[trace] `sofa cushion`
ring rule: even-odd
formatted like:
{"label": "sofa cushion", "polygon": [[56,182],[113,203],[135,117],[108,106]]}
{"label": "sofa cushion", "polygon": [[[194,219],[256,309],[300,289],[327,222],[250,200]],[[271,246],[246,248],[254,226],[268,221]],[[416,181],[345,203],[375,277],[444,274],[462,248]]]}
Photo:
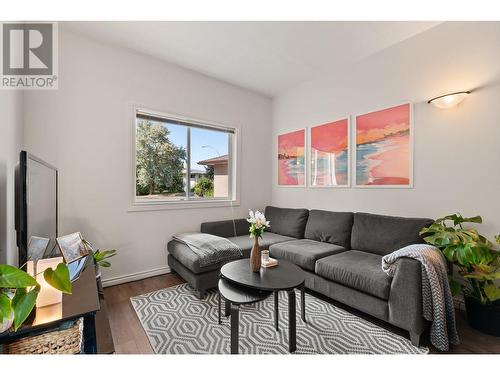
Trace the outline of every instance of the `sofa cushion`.
{"label": "sofa cushion", "polygon": [[287,260],[307,270],[314,271],[316,261],[324,257],[347,250],[343,247],[325,242],[320,242],[308,239],[303,239],[301,240],[296,240],[284,242],[272,245],[269,249],[270,251],[270,256],[274,258],[283,259]]}
{"label": "sofa cushion", "polygon": [[304,238],[308,239],[335,244],[343,247],[347,249],[350,248],[350,241],[354,214],[351,212],[335,212],[320,210],[310,210],[306,226]]}
{"label": "sofa cushion", "polygon": [[[262,249],[269,249],[270,246],[277,243],[282,243],[280,242],[295,240],[293,237],[288,237],[273,233],[268,232],[264,232],[263,236],[259,240],[259,244]],[[243,235],[245,236],[229,237],[228,239],[239,246],[242,249],[244,257],[249,257],[252,248],[254,243],[254,239],[249,237],[249,235]]]}
{"label": "sofa cushion", "polygon": [[270,206],[267,206],[265,210],[265,215],[267,220],[270,221],[270,227],[267,231],[274,233],[299,239],[304,238],[304,232],[309,213],[308,209],[300,209],[282,208]]}
{"label": "sofa cushion", "polygon": [[241,236],[247,234],[249,227],[249,223],[244,219],[237,219],[233,220],[227,220],[210,222],[206,222],[201,224],[201,232],[210,234],[222,237],[226,237]]}
{"label": "sofa cushion", "polygon": [[351,248],[382,255],[388,254],[405,246],[423,242],[422,237],[418,234],[422,228],[431,224],[434,220],[423,218],[409,218],[379,215],[364,213],[355,213],[351,237]]}
{"label": "sofa cushion", "polygon": [[381,260],[383,258],[379,255],[354,250],[350,250],[320,259],[316,262],[315,272],[322,277],[385,300],[389,299],[390,288],[392,279],[381,269]]}

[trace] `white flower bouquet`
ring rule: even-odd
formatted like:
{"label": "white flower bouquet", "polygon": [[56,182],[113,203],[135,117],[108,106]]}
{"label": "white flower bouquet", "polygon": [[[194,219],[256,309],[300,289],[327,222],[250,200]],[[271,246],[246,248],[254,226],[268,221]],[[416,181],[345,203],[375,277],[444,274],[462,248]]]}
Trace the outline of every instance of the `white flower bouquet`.
{"label": "white flower bouquet", "polygon": [[249,217],[246,221],[250,223],[249,232],[251,238],[255,237],[259,237],[261,238],[266,228],[270,227],[270,222],[266,220],[264,214],[258,211],[253,212],[252,210],[249,210]]}

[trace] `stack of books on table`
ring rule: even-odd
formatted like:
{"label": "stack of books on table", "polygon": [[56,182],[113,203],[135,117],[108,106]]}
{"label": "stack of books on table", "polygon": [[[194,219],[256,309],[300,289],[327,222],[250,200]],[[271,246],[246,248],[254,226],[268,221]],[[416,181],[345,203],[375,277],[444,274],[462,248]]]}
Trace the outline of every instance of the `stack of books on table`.
{"label": "stack of books on table", "polygon": [[269,268],[274,267],[278,265],[278,260],[273,258],[269,258],[267,262],[263,262],[262,265],[263,268]]}

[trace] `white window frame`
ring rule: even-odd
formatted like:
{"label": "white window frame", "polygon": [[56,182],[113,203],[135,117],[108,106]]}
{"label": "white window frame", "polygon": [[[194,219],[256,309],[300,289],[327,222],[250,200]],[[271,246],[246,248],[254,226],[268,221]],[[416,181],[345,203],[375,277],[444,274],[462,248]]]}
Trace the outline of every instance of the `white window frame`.
{"label": "white window frame", "polygon": [[[240,205],[240,178],[239,176],[241,155],[240,148],[241,129],[237,126],[224,124],[217,122],[197,119],[190,116],[177,114],[155,110],[149,108],[133,105],[131,125],[131,173],[130,173],[131,187],[130,202],[128,211],[148,211],[190,208],[225,207]],[[187,189],[187,199],[182,200],[162,201],[137,201],[136,196],[136,116],[137,112],[144,112],[155,116],[164,118],[168,120],[185,122],[203,127],[224,130],[231,129],[234,133],[229,137],[228,178],[229,184],[228,189],[229,193],[229,197],[225,198],[204,198],[189,199],[189,185],[191,168],[190,165],[190,150],[187,150],[187,180],[188,184]],[[188,139],[190,136],[190,129],[187,132]]]}

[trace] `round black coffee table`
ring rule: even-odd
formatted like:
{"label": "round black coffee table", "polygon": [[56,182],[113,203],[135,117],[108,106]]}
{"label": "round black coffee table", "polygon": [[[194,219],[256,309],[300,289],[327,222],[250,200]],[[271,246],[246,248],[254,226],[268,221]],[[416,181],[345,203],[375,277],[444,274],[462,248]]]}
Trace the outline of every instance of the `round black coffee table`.
{"label": "round black coffee table", "polygon": [[[279,291],[286,290],[288,297],[289,327],[289,351],[292,352],[296,350],[296,309],[295,288],[301,289],[301,318],[305,322],[305,289],[304,285],[305,279],[305,274],[301,268],[292,263],[285,260],[279,260],[278,266],[269,268],[261,268],[259,272],[253,272],[250,267],[250,263],[249,259],[242,259],[227,263],[220,269],[221,277],[243,288],[251,288],[264,291],[270,291],[274,292],[275,324],[276,331],[279,329]],[[225,304],[225,314],[227,317],[230,313],[230,303]]]}

